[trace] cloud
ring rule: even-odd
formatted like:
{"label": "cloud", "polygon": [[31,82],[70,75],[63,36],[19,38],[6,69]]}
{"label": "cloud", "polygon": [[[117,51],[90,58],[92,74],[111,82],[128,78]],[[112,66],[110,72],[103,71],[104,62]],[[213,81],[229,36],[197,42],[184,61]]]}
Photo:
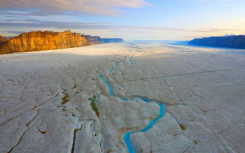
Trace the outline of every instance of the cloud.
{"label": "cloud", "polygon": [[68,29],[72,29],[89,30],[87,29],[94,30],[105,30],[116,31],[129,32],[127,31],[136,32],[140,32],[142,33],[152,31],[150,32],[169,31],[184,32],[205,33],[210,33],[225,32],[229,32],[240,31],[236,29],[224,29],[206,28],[192,29],[178,28],[160,27],[156,27],[136,26],[127,26],[108,24],[99,23],[79,22],[71,22],[51,21],[43,21],[31,19],[7,19],[5,20],[0,20],[0,27],[6,28],[6,27],[10,28],[11,27],[16,28],[14,27],[23,28],[27,28],[38,29],[42,28],[61,29],[61,30]]}
{"label": "cloud", "polygon": [[13,34],[17,35],[25,32],[26,31],[1,31],[5,33]]}
{"label": "cloud", "polygon": [[197,30],[193,30],[193,32],[214,32],[212,33],[218,32],[231,31],[240,31],[242,30],[234,29],[226,29],[218,28],[220,29],[216,28],[200,28]]}
{"label": "cloud", "polygon": [[119,16],[120,15],[120,11],[115,8],[119,8],[123,7],[128,8],[138,8],[145,5],[149,4],[143,0],[34,0],[36,1],[30,0],[1,0],[0,10],[1,9],[7,9],[5,10],[13,9],[11,10],[20,9],[26,10],[32,13],[41,14],[62,13],[60,12],[81,13],[99,15],[115,16]]}
{"label": "cloud", "polygon": [[23,28],[23,27],[27,28],[27,27],[39,29],[37,28],[47,28],[66,29],[92,29],[96,30],[101,29],[113,30],[130,31],[130,30],[135,31],[133,30],[140,31],[148,31],[146,30],[160,31],[164,30],[171,31],[186,31],[186,29],[177,28],[159,27],[153,27],[133,26],[125,26],[108,24],[98,23],[78,22],[69,22],[49,21],[44,21],[29,19],[8,19],[4,20],[0,20],[0,27],[18,27]]}

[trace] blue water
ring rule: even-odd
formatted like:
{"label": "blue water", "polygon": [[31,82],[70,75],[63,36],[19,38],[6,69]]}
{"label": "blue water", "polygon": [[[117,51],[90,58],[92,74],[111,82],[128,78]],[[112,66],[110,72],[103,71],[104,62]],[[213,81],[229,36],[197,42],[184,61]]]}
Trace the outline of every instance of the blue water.
{"label": "blue water", "polygon": [[129,63],[132,67],[133,65],[133,63],[131,59],[129,59]]}
{"label": "blue water", "polygon": [[136,98],[138,98],[145,102],[150,102],[150,100],[146,98],[138,96],[134,96],[136,97],[129,99],[124,97],[120,97],[120,99],[124,101],[133,100]]}
{"label": "blue water", "polygon": [[123,138],[126,145],[129,153],[135,153],[135,151],[132,144],[131,145],[130,139],[130,135],[134,133],[141,132],[145,132],[152,128],[155,123],[162,117],[164,116],[164,105],[162,104],[158,104],[160,108],[158,117],[149,122],[149,124],[143,129],[139,131],[131,132],[127,132],[129,133],[124,134]]}
{"label": "blue water", "polygon": [[153,126],[160,118],[164,116],[164,105],[163,104],[159,104],[158,102],[158,104],[160,108],[158,117],[149,122],[150,123],[146,126],[148,127],[146,127],[139,132],[145,132],[149,130],[149,129],[153,127]]}
{"label": "blue water", "polygon": [[123,138],[126,145],[129,153],[135,153],[135,151],[132,144],[131,145],[130,139],[130,135],[136,132],[129,132],[125,134],[124,134]]}
{"label": "blue water", "polygon": [[113,94],[114,88],[106,81],[102,75],[99,75],[99,78],[106,84],[109,89],[109,95],[112,96],[113,96]]}
{"label": "blue water", "polygon": [[125,101],[129,100],[127,98],[121,97],[120,98],[121,100]]}
{"label": "blue water", "polygon": [[[158,117],[150,121],[147,126],[143,129],[139,131],[136,131],[125,133],[123,137],[125,143],[127,147],[129,153],[135,153],[135,151],[131,142],[130,141],[130,135],[134,133],[141,132],[145,132],[152,128],[155,123],[162,117],[164,116],[164,105],[159,103],[158,104],[160,108]],[[109,89],[109,95],[113,97],[114,89],[111,84],[110,84],[104,79],[103,75],[107,73],[107,72],[102,73],[104,74],[99,75],[99,78],[106,84]],[[132,98],[120,97],[119,98],[124,101],[133,100],[136,98],[138,98],[145,102],[150,102],[150,100],[144,97],[136,96]],[[110,74],[114,69],[114,67],[112,67],[109,71]],[[131,66],[133,64],[130,58],[129,62]]]}
{"label": "blue water", "polygon": [[145,102],[150,102],[150,100],[146,98],[142,97],[138,97]]}
{"label": "blue water", "polygon": [[114,69],[114,67],[112,67],[109,71],[109,73],[112,73]]}

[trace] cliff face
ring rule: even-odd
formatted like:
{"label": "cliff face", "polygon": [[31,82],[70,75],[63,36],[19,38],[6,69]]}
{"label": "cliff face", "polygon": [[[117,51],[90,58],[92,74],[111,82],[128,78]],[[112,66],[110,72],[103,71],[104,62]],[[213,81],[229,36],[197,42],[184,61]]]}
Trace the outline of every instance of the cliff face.
{"label": "cliff face", "polygon": [[101,40],[105,43],[113,43],[124,42],[122,38],[104,38]]}
{"label": "cliff face", "polygon": [[203,46],[221,47],[234,48],[245,49],[245,36],[230,36],[226,37],[215,37],[203,38],[195,39],[189,42],[188,44],[192,45]]}
{"label": "cliff face", "polygon": [[3,43],[7,42],[9,40],[7,38],[3,37],[0,35],[0,55],[1,53],[1,49],[3,45]]}
{"label": "cliff face", "polygon": [[88,44],[86,38],[77,33],[72,33],[69,29],[68,31],[62,32],[38,31],[27,33],[20,34],[20,35],[8,41],[3,43],[0,47],[0,54],[11,53],[18,52],[37,51],[42,50],[59,49],[76,47],[83,46]]}
{"label": "cliff face", "polygon": [[0,34],[0,43],[3,43],[9,40],[8,38],[2,37]]}
{"label": "cliff face", "polygon": [[85,35],[84,36],[87,40],[89,45],[96,44],[102,44],[103,43],[101,37],[97,36]]}
{"label": "cliff face", "polygon": [[10,38],[12,39],[5,38],[0,36],[0,54],[3,54],[19,52],[24,52],[35,51],[44,50],[59,49],[76,47],[95,44],[112,43],[123,42],[123,38],[104,38],[102,39],[98,36],[85,35],[81,35],[77,33],[73,33],[69,30],[68,30],[64,32],[38,31],[26,33],[23,33],[16,37]]}

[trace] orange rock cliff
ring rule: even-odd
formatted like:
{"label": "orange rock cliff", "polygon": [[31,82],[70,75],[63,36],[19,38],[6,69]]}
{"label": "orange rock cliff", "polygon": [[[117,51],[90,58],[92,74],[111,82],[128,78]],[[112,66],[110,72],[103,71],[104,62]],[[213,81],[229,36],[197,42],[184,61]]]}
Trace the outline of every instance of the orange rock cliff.
{"label": "orange rock cliff", "polygon": [[76,47],[88,45],[87,39],[83,36],[82,36],[78,33],[73,33],[69,30],[68,30],[64,32],[59,32],[43,31],[45,32],[40,31],[36,31],[27,33],[23,33],[16,37],[11,39],[8,41],[3,41],[0,45],[0,54],[4,54],[18,52],[36,51],[43,50],[59,49]]}
{"label": "orange rock cliff", "polygon": [[9,40],[8,38],[2,37],[0,34],[0,44],[5,42]]}

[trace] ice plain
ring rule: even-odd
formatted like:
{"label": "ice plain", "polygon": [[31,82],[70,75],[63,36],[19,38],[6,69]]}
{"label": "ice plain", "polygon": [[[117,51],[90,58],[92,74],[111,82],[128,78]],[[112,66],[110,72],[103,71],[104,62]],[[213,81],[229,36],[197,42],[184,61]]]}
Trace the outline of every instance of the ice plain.
{"label": "ice plain", "polygon": [[[155,43],[147,44],[139,44],[124,43],[120,44],[106,44],[67,49],[5,55],[0,55],[0,153],[44,153],[127,153],[128,149],[124,142],[123,135],[128,132],[139,131],[147,126],[150,121],[158,117],[160,108],[159,103],[164,105],[164,115],[147,132],[138,132],[131,135],[130,140],[136,153],[161,153],[166,152],[171,153],[196,152],[201,153],[212,152],[245,152],[245,68],[245,51],[241,50],[210,48],[202,48]],[[99,78],[100,74],[114,88],[111,96],[109,87]],[[146,103],[143,98],[147,98],[151,101]],[[123,100],[123,96],[129,100]]]}

